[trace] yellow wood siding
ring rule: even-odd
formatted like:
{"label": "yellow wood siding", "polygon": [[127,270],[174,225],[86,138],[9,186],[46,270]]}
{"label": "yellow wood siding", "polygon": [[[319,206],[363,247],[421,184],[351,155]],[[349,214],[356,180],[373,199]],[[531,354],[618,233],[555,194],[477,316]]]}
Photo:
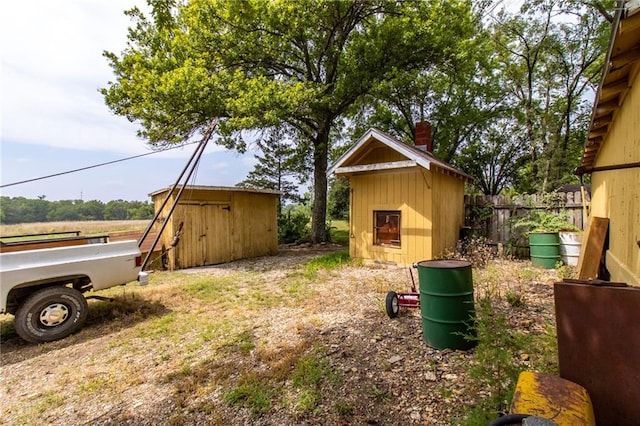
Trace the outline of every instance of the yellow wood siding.
{"label": "yellow wood siding", "polygon": [[[640,239],[640,168],[629,169],[594,172],[592,178],[591,216],[610,217],[609,242],[609,249],[607,253],[607,265],[613,281],[624,281],[640,287],[640,248],[637,243]],[[596,167],[640,162],[640,82],[636,76],[635,82],[617,113],[612,125],[607,139],[602,145],[594,165]]]}
{"label": "yellow wood siding", "polygon": [[461,180],[450,175],[446,175],[434,169],[433,176],[433,249],[434,256],[441,257],[448,252],[452,252],[455,248],[456,243],[459,237],[460,228],[464,225],[464,184]]}
{"label": "yellow wood siding", "polygon": [[[180,201],[168,223],[162,235],[161,243],[165,248],[169,247],[181,223],[183,224],[179,242],[168,254],[168,268],[175,269],[222,263],[242,258],[276,254],[278,250],[277,233],[277,195],[244,191],[223,190],[187,189],[183,193]],[[154,195],[153,200],[157,211],[166,196],[166,191]],[[167,217],[173,200],[170,200],[158,222]],[[156,223],[155,229],[159,231],[160,223]]]}
{"label": "yellow wood siding", "polygon": [[[400,265],[408,265],[416,261],[429,259],[433,256],[431,235],[432,221],[431,223],[432,206],[430,192],[430,184],[431,172],[415,168],[399,172],[386,172],[355,175],[350,178],[351,192],[350,255],[355,258],[382,263],[390,263]],[[374,212],[380,210],[401,211],[401,248],[375,246],[373,240]]]}
{"label": "yellow wood siding", "polygon": [[356,164],[360,165],[367,164],[375,164],[387,162],[401,161],[406,160],[405,156],[381,143],[377,142],[373,142],[348,161],[345,162],[344,166],[351,166]]}
{"label": "yellow wood siding", "polygon": [[234,221],[233,225],[234,233],[233,238],[236,250],[235,259],[277,254],[278,250],[277,237],[277,196],[271,195],[244,193],[236,193],[234,197]]}

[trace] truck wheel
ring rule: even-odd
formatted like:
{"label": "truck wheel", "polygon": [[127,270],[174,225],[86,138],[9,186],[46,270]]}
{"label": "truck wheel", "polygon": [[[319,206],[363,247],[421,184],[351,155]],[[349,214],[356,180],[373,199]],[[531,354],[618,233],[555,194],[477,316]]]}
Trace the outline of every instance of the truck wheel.
{"label": "truck wheel", "polygon": [[85,321],[88,310],[87,301],[79,291],[68,287],[56,286],[43,289],[31,294],[17,310],[14,322],[15,329],[18,335],[28,342],[37,343],[53,341],[66,337],[81,328]]}

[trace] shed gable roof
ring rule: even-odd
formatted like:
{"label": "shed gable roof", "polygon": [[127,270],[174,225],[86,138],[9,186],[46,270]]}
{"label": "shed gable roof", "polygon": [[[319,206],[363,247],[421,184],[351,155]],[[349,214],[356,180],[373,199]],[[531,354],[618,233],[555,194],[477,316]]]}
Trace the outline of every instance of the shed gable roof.
{"label": "shed gable roof", "polygon": [[[336,174],[342,174],[346,175],[361,172],[368,172],[380,170],[389,170],[415,167],[419,166],[430,171],[432,167],[438,168],[446,173],[451,174],[461,179],[468,181],[473,181],[472,177],[449,164],[443,161],[437,159],[430,153],[409,145],[377,129],[370,129],[328,169],[327,175]],[[353,159],[375,141],[379,142],[404,156],[407,160],[368,164],[361,164],[352,166],[346,165]]]}
{"label": "shed gable roof", "polygon": [[590,127],[581,162],[576,172],[579,175],[590,172],[593,167],[598,153],[601,147],[608,139],[608,135],[617,113],[640,70],[640,0],[625,1],[617,1],[615,16],[603,75],[596,96],[593,108]]}

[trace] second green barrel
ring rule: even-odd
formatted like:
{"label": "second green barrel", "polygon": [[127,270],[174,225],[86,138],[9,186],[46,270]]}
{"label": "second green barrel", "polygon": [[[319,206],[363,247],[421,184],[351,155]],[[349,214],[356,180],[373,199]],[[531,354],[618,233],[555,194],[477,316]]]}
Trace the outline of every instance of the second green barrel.
{"label": "second green barrel", "polygon": [[532,263],[535,266],[546,269],[551,269],[555,268],[557,263],[561,260],[560,251],[560,245],[558,232],[533,232],[529,234],[530,251],[530,255]]}
{"label": "second green barrel", "polygon": [[428,345],[437,349],[443,349],[447,348],[465,350],[472,348],[476,343],[474,339],[475,333],[474,323],[475,317],[472,273],[471,262],[459,260],[432,260],[419,262],[417,266],[419,278],[420,296],[420,305],[424,340]]}

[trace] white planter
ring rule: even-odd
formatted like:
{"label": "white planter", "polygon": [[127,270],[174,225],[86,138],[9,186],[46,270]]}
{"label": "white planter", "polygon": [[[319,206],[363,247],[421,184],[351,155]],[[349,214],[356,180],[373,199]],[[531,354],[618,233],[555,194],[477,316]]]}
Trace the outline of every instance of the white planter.
{"label": "white planter", "polygon": [[577,266],[580,253],[581,245],[581,233],[577,232],[572,232],[563,231],[559,232],[560,246],[560,253],[562,261],[567,265],[573,266]]}

